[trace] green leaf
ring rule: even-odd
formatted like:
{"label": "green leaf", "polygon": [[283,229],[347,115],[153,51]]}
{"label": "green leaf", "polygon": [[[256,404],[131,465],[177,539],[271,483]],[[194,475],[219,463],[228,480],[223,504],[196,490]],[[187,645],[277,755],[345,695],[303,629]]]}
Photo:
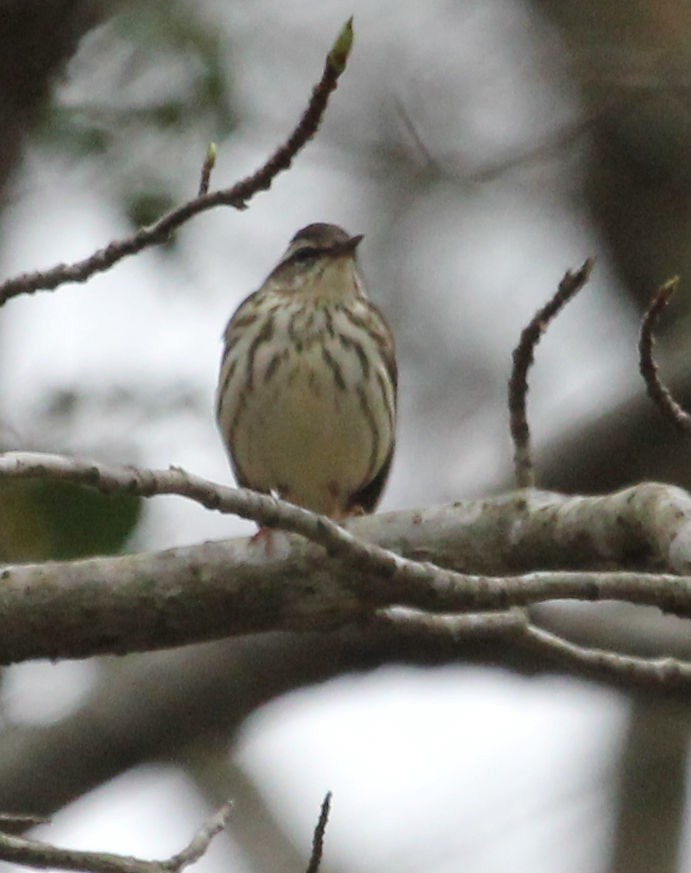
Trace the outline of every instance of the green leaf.
{"label": "green leaf", "polygon": [[7,562],[20,562],[56,559],[72,559],[99,554],[111,554],[119,552],[134,529],[141,514],[142,499],[127,495],[106,496],[88,488],[55,481],[8,481],[0,482],[0,560]]}

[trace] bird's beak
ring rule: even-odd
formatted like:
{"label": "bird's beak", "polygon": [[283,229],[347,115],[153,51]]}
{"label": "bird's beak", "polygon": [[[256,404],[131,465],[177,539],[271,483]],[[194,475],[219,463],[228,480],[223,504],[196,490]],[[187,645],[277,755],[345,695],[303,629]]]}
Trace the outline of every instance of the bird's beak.
{"label": "bird's beak", "polygon": [[336,251],[336,254],[341,255],[353,255],[357,247],[364,237],[362,234],[351,237],[344,242],[339,244]]}

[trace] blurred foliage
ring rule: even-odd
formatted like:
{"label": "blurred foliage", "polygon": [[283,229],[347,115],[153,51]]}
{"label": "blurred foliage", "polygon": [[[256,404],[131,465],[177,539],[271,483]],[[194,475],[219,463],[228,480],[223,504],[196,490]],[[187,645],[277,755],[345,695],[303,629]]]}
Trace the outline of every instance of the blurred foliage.
{"label": "blurred foliage", "polygon": [[[162,215],[174,207],[175,202],[169,191],[158,190],[153,186],[147,190],[132,193],[125,204],[127,214],[131,224],[135,227],[141,227],[151,224]],[[163,249],[172,244],[175,236],[171,236],[163,245]]]}
{"label": "blurred foliage", "polygon": [[42,124],[37,133],[41,141],[53,147],[59,151],[65,150],[76,157],[106,153],[112,141],[112,135],[111,131],[93,123],[86,115],[64,107],[56,103],[51,103],[47,108]]}
{"label": "blurred foliage", "polygon": [[141,515],[141,499],[126,495],[107,497],[87,488],[57,481],[6,481],[0,482],[0,561],[13,562],[74,559],[97,554],[111,554],[120,551]]}
{"label": "blurred foliage", "polygon": [[223,51],[218,38],[219,30],[210,23],[203,20],[194,5],[161,0],[145,4],[133,3],[128,5],[125,12],[114,18],[112,24],[114,31],[136,53],[142,52],[150,63],[156,63],[156,54],[163,61],[168,54],[178,59],[182,57],[195,58],[202,62],[202,75],[195,76],[192,85],[194,104],[187,101],[178,105],[172,100],[168,102],[166,111],[159,115],[158,121],[162,124],[184,121],[191,109],[215,111],[218,123],[226,123],[225,133],[232,127],[232,113],[230,107],[229,86],[223,61]]}
{"label": "blurred foliage", "polygon": [[[119,4],[117,13],[83,40],[71,66],[66,87],[55,89],[36,133],[38,142],[44,147],[80,160],[98,158],[97,173],[102,184],[109,184],[120,199],[124,213],[133,227],[151,223],[180,199],[175,187],[179,182],[180,156],[213,139],[224,139],[236,125],[229,72],[221,28],[195,4],[157,0],[143,4],[131,2]],[[176,162],[167,160],[170,143],[175,148]],[[204,153],[199,151],[200,167]]]}

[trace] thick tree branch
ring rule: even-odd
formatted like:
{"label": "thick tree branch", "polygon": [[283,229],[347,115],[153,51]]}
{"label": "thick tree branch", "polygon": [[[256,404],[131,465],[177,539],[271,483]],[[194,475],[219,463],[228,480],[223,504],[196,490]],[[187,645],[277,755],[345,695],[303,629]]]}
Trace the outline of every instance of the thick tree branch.
{"label": "thick tree branch", "polygon": [[[437,565],[458,567],[459,545],[463,544],[464,571],[491,573],[513,572],[526,568],[603,567],[616,563],[640,569],[663,569],[684,574],[691,571],[691,497],[680,488],[648,482],[615,494],[599,497],[570,497],[531,489],[486,500],[458,502],[447,508],[390,514],[383,528],[393,545],[379,549],[364,540],[375,540],[383,516],[354,519],[345,527],[292,504],[246,489],[225,487],[175,467],[163,470],[101,464],[71,457],[39,453],[0,452],[0,477],[61,480],[94,488],[105,494],[125,493],[145,497],[175,494],[200,503],[203,507],[253,520],[262,526],[294,532],[325,548],[330,555],[341,556],[385,575],[397,574],[397,585],[404,576],[417,580],[422,573],[438,571],[439,566],[426,567],[419,559],[427,556],[424,542],[416,545],[416,531],[423,534],[427,525],[437,525],[439,545],[433,556]],[[409,554],[415,561],[400,561],[399,554]],[[466,528],[475,540],[462,535]],[[372,537],[367,533],[371,524],[374,528]]]}
{"label": "thick tree branch", "polygon": [[[532,491],[437,509],[352,519],[347,529],[290,504],[246,490],[225,488],[176,469],[157,471],[99,465],[52,456],[9,453],[0,457],[0,476],[57,478],[93,486],[107,493],[180,494],[222,511],[231,511],[302,535],[275,534],[271,547],[247,539],[198,545],[156,553],[4,568],[0,576],[0,661],[6,663],[32,657],[78,657],[107,652],[141,651],[235,635],[281,629],[323,630],[361,620],[393,620],[409,633],[468,634],[468,612],[496,611],[554,600],[616,600],[653,607],[687,618],[691,616],[691,578],[687,577],[691,566],[691,499],[683,490],[648,483],[607,497],[572,497]],[[496,634],[496,616],[473,616],[475,633]],[[512,631],[518,640],[531,636],[514,616]],[[660,676],[658,666],[639,658],[641,670]],[[666,672],[677,681],[687,681],[688,675],[682,667]],[[584,666],[592,657],[574,652],[574,664]],[[386,614],[380,610],[408,606],[408,614]],[[571,568],[516,574],[530,567]],[[626,666],[620,659],[614,668],[621,672]],[[616,565],[619,571],[598,570]]]}
{"label": "thick tree branch", "polygon": [[[423,610],[444,614],[497,610],[556,600],[613,600],[656,607],[679,616],[691,617],[691,577],[625,572],[553,571],[504,577],[463,574],[426,565],[418,579],[382,577],[378,572],[356,567],[341,559],[326,559],[317,548],[288,540],[282,559],[268,557],[250,540],[235,540],[146,554],[72,562],[18,565],[0,572],[0,664],[35,658],[79,658],[97,654],[145,651],[244,634],[280,630],[326,630],[369,618],[375,609],[398,605]],[[428,547],[434,549],[434,533],[430,529]],[[436,631],[442,633],[442,617]]]}

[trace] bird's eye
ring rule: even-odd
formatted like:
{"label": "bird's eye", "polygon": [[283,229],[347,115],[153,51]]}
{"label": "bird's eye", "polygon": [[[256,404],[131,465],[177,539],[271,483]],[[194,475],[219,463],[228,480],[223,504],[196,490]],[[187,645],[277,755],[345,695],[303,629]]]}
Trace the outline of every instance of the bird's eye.
{"label": "bird's eye", "polygon": [[299,250],[293,254],[293,260],[296,262],[305,262],[310,260],[316,257],[319,253],[319,249],[308,247],[299,249]]}

